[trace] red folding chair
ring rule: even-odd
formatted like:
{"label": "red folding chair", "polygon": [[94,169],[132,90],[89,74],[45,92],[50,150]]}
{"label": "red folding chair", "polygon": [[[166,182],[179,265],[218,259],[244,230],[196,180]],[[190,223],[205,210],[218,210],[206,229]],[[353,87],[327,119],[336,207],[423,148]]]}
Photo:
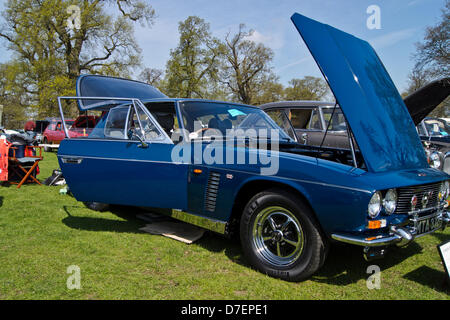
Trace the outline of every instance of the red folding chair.
{"label": "red folding chair", "polygon": [[3,182],[8,181],[8,167],[9,157],[8,157],[10,145],[6,140],[0,139],[0,182]]}
{"label": "red folding chair", "polygon": [[[12,184],[17,184],[19,189],[24,183],[33,183],[42,184],[35,178],[39,172],[39,166],[38,168],[39,161],[43,160],[42,153],[42,147],[38,146],[25,146],[24,157],[17,158],[16,155],[17,147],[10,147],[10,150],[12,150],[12,156],[9,157],[8,168],[9,174],[8,182]],[[39,150],[39,155],[35,155],[37,154],[36,150]]]}

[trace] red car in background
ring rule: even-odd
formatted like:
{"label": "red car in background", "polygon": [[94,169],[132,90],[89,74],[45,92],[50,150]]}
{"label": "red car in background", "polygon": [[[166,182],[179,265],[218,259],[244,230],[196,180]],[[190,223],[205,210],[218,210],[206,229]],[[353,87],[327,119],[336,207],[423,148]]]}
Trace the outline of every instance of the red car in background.
{"label": "red car in background", "polygon": [[[88,136],[96,125],[99,119],[99,116],[94,116],[80,115],[76,120],[70,119],[65,120],[66,125],[68,129],[69,137],[73,138],[78,137]],[[48,125],[43,134],[43,144],[49,145],[54,144],[58,144],[65,138],[65,134],[63,124],[61,118],[55,119],[57,118],[51,120],[50,124]],[[44,146],[45,151],[50,151],[52,147]]]}

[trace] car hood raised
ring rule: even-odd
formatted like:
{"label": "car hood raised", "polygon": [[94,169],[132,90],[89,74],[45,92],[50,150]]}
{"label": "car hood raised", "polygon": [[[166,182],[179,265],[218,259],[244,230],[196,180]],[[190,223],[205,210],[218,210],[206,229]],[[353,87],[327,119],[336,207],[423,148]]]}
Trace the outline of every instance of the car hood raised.
{"label": "car hood raised", "polygon": [[422,120],[450,95],[450,78],[446,78],[440,79],[432,82],[422,87],[411,94],[404,98],[404,102],[415,124],[419,124]]}
{"label": "car hood raised", "polygon": [[345,116],[365,161],[368,170],[372,172],[384,172],[405,169],[429,168],[422,145],[411,117],[393,82],[373,48],[368,43],[349,34],[296,13],[291,18],[321,70]]}
{"label": "car hood raised", "polygon": [[[77,78],[76,88],[77,96],[86,97],[104,97],[127,98],[134,98],[144,100],[159,98],[166,98],[168,97],[151,85],[141,82],[127,79],[95,75],[83,75]],[[99,105],[99,100],[80,100],[78,104],[80,110],[82,111],[91,108],[94,104]]]}

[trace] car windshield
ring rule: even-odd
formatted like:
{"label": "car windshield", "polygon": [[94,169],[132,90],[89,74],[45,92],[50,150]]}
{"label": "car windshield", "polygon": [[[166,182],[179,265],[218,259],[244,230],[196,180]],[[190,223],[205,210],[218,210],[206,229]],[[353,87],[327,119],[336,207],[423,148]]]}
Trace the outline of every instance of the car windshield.
{"label": "car windshield", "polygon": [[[268,137],[272,139],[292,140],[267,114],[258,108],[217,102],[189,101],[180,103],[180,108],[183,120],[184,127],[189,133],[189,139],[198,139],[206,137],[227,137],[231,134],[239,137],[244,136],[254,138]],[[276,131],[276,136],[273,135]]]}
{"label": "car windshield", "polygon": [[431,136],[448,136],[450,133],[447,129],[448,129],[445,122],[444,124],[444,121],[432,119],[429,120],[425,120],[424,122],[427,130]]}

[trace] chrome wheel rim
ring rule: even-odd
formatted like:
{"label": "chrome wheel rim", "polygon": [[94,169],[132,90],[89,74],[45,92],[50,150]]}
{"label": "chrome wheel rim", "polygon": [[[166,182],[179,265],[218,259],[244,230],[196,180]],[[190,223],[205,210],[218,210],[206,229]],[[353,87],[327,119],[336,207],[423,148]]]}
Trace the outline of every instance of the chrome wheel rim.
{"label": "chrome wheel rim", "polygon": [[287,266],[292,264],[299,258],[303,251],[304,241],[304,234],[301,225],[295,215],[288,210],[284,208],[276,206],[272,206],[264,209],[258,213],[253,223],[252,240],[255,251],[257,255],[267,262],[277,267]]}

